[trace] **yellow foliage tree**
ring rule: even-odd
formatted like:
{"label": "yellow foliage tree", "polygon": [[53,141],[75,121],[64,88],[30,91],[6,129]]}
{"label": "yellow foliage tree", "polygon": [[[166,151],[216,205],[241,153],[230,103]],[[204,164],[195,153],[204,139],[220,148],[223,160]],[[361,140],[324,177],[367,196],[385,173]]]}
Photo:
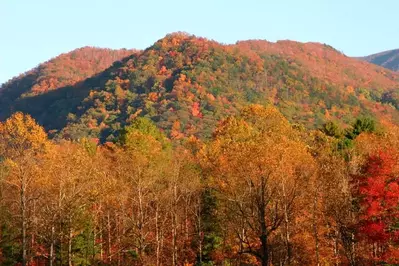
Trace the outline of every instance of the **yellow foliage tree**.
{"label": "yellow foliage tree", "polygon": [[[38,197],[37,189],[39,181],[39,173],[38,162],[40,154],[44,152],[49,145],[48,139],[44,129],[40,126],[28,114],[27,116],[19,112],[14,114],[8,119],[4,123],[0,123],[0,155],[3,160],[3,165],[6,172],[2,181],[6,189],[8,199],[18,201],[18,213],[12,213],[20,223],[22,250],[22,265],[25,266],[28,262],[28,244],[27,231],[30,224],[30,218],[35,215],[34,211],[29,211]],[[31,238],[35,238],[32,233]]]}
{"label": "yellow foliage tree", "polygon": [[258,105],[253,105],[243,110],[240,117],[231,117],[222,122],[216,131],[214,140],[203,152],[205,159],[205,167],[209,169],[211,173],[209,177],[219,194],[228,226],[237,237],[239,254],[249,254],[256,257],[262,265],[270,265],[270,239],[277,230],[283,225],[282,231],[285,239],[287,264],[291,258],[290,242],[290,229],[292,214],[297,199],[301,194],[302,188],[313,173],[313,160],[306,148],[288,122],[278,111],[271,107],[264,108]]}

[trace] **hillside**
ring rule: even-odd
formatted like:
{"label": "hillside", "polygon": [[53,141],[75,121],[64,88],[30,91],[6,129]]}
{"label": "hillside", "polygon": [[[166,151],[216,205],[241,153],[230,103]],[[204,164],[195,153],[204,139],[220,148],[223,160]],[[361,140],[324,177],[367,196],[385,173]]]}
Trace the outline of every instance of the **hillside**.
{"label": "hillside", "polygon": [[35,68],[21,75],[16,77],[1,85],[0,92],[3,102],[5,97],[12,101],[22,97],[35,96],[52,90],[75,85],[79,82],[95,75],[103,71],[110,66],[116,61],[133,53],[133,51],[124,49],[120,50],[115,50],[91,47],[85,47],[63,54],[62,54],[46,62],[39,65]]}
{"label": "hillside", "polygon": [[338,85],[344,85],[356,87],[386,87],[395,86],[398,80],[398,75],[377,66],[371,65],[365,62],[360,62],[351,58],[346,56],[332,47],[326,44],[314,43],[303,43],[291,41],[278,41],[274,43],[261,40],[240,41],[236,44],[242,49],[263,53],[274,54],[278,54],[290,60],[295,60],[301,62],[305,68],[312,72],[312,76],[322,79],[328,83]]}
{"label": "hillside", "polygon": [[386,68],[395,71],[399,71],[399,49],[394,49],[396,50],[390,50],[360,58],[360,59]]}
{"label": "hillside", "polygon": [[[399,74],[371,64],[347,57],[329,46],[316,43],[301,43],[289,41],[281,41],[274,43],[256,40],[239,42],[234,45],[223,45],[217,42],[181,33],[168,35],[144,51],[135,53],[94,76],[88,75],[73,85],[70,81],[56,86],[47,86],[52,89],[36,89],[34,81],[30,86],[19,87],[24,77],[15,78],[6,85],[0,98],[2,102],[14,95],[15,102],[10,100],[7,108],[1,110],[1,117],[7,117],[12,111],[20,110],[31,114],[42,124],[58,136],[75,139],[84,136],[99,137],[103,140],[112,140],[123,126],[130,123],[136,116],[145,116],[151,118],[163,130],[173,138],[180,138],[185,135],[195,135],[199,137],[209,137],[218,121],[228,115],[235,114],[244,106],[250,103],[271,104],[277,106],[283,114],[293,122],[301,123],[310,128],[318,127],[327,120],[334,120],[345,126],[358,116],[374,116],[385,121],[397,123],[399,119],[398,104],[398,86]],[[14,89],[25,91],[15,97]],[[62,71],[59,77],[63,77]]]}
{"label": "hillside", "polygon": [[32,96],[44,93],[50,90],[73,85],[102,71],[111,66],[114,62],[132,54],[134,51],[125,49],[115,50],[91,47],[84,47],[58,56],[19,76],[12,79],[1,86],[0,91],[3,95],[12,91],[15,93],[24,93],[19,96]]}
{"label": "hillside", "polygon": [[[40,95],[49,95],[51,91],[56,90],[62,91],[70,87],[78,87],[79,83],[102,72],[109,67],[115,62],[137,51],[127,49],[116,50],[92,47],[84,47],[62,54],[50,60],[39,65],[35,68],[27,72],[16,77],[1,85],[0,90],[0,103],[2,107],[0,113],[0,118],[4,119],[17,110],[22,110],[26,112],[35,114],[35,107],[40,109],[36,116],[40,116],[41,108],[45,108],[49,106],[36,106],[34,98]],[[70,107],[70,101],[65,104]],[[50,113],[52,108],[47,108]],[[57,98],[63,97],[60,94]]]}

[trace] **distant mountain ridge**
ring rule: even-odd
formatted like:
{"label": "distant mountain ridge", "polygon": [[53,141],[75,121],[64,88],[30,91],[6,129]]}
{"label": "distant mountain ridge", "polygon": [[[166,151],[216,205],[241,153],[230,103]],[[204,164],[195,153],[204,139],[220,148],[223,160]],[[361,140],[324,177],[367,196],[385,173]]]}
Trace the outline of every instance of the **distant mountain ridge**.
{"label": "distant mountain ridge", "polygon": [[251,103],[275,105],[290,121],[313,128],[332,120],[347,126],[358,116],[373,116],[388,123],[399,123],[399,74],[378,66],[346,56],[328,45],[317,43],[302,43],[291,41],[279,41],[275,43],[261,40],[242,41],[229,45],[183,33],[172,33],[157,41],[153,45],[142,51],[123,50],[118,52],[107,50],[88,52],[70,52],[54,59],[29,72],[6,83],[0,91],[0,119],[4,119],[17,110],[29,113],[53,135],[66,138],[77,139],[87,136],[103,140],[113,140],[120,130],[138,116],[144,116],[155,122],[159,128],[173,138],[193,135],[208,138],[219,121],[229,115],[234,115],[243,107]]}
{"label": "distant mountain ridge", "polygon": [[373,54],[368,56],[362,57],[360,59],[386,68],[395,71],[399,71],[399,49],[395,49],[393,50],[386,51],[379,53]]}
{"label": "distant mountain ridge", "polygon": [[[79,82],[103,71],[110,66],[116,61],[130,55],[137,51],[124,49],[116,50],[111,49],[85,46],[86,47],[79,48],[67,53],[64,53],[41,64],[29,71],[11,79],[3,84],[0,84],[0,95],[6,90],[16,90],[20,91],[25,89],[29,95],[35,95],[62,87],[74,85]],[[13,88],[16,84],[18,88]]]}

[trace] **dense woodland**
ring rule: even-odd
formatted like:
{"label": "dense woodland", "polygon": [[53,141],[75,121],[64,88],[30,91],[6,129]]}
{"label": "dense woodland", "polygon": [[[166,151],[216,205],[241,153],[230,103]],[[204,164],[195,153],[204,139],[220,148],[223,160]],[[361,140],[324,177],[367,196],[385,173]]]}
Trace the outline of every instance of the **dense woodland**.
{"label": "dense woodland", "polygon": [[[241,109],[249,104],[275,105],[291,122],[304,124],[307,128],[318,128],[328,121],[333,121],[343,127],[349,126],[357,117],[368,116],[395,124],[399,123],[399,74],[380,67],[345,56],[330,46],[316,43],[302,43],[287,41],[272,43],[265,41],[243,41],[233,45],[225,45],[209,40],[182,33],[175,33],[162,38],[143,51],[121,50],[117,51],[94,48],[79,49],[46,62],[34,70],[3,84],[0,90],[0,118],[4,120],[17,111],[28,113],[44,127],[51,137],[76,140],[84,137],[99,138],[101,142],[117,140],[120,130],[137,117],[148,117],[169,136],[176,139],[193,135],[202,139],[210,138],[217,123],[229,115],[237,115]],[[95,70],[90,70],[91,64]]]}
{"label": "dense woodland", "polygon": [[286,41],[274,43],[256,40],[227,45],[182,33],[166,35],[144,51],[104,49],[85,47],[57,57],[2,85],[0,94],[0,265],[157,265],[260,265],[264,266],[313,265],[399,265],[399,74],[346,56],[327,45]]}
{"label": "dense woodland", "polygon": [[273,107],[251,105],[220,122],[209,141],[204,142],[194,137],[172,142],[148,118],[137,118],[121,132],[117,142],[100,145],[88,139],[73,142],[65,140],[55,141],[49,140],[44,130],[28,115],[16,113],[0,125],[1,182],[0,193],[0,259],[2,265],[139,265],[375,265],[379,263],[399,263],[399,209],[399,127],[378,124],[367,118],[357,119],[350,128],[343,130],[331,122],[316,130],[307,130],[302,126],[291,124]]}

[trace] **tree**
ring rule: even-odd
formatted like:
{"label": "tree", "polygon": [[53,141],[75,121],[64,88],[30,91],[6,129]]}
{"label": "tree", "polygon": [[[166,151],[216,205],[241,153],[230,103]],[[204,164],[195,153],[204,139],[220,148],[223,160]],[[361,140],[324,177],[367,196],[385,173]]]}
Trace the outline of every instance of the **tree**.
{"label": "tree", "polygon": [[399,244],[399,230],[398,226],[399,218],[399,212],[398,208],[399,202],[399,176],[397,170],[398,164],[397,157],[394,150],[385,150],[369,156],[363,174],[357,177],[356,181],[358,184],[354,192],[357,197],[358,205],[360,210],[359,233],[368,241],[374,244],[372,258],[376,261],[387,261],[391,263],[399,263],[399,258],[394,254],[398,254],[399,250],[394,246]]}
{"label": "tree", "polygon": [[28,246],[27,231],[30,220],[28,210],[37,199],[39,195],[35,193],[35,189],[38,182],[38,178],[39,174],[37,166],[37,161],[41,153],[44,153],[49,144],[46,133],[43,128],[38,125],[29,115],[25,115],[21,113],[16,113],[4,122],[0,124],[0,156],[7,172],[6,177],[2,180],[9,189],[9,192],[13,191],[15,195],[19,195],[18,203],[19,207],[19,213],[20,217],[22,265],[25,266],[28,262]]}
{"label": "tree", "polygon": [[240,247],[239,253],[246,253],[255,256],[262,265],[270,265],[270,238],[283,224],[286,243],[286,258],[289,262],[291,256],[290,241],[290,224],[292,216],[292,211],[301,192],[300,187],[304,186],[312,174],[313,162],[304,145],[286,120],[279,112],[272,108],[253,105],[243,110],[240,117],[232,117],[224,120],[215,132],[214,139],[206,151],[207,165],[212,169],[211,178],[222,202],[222,207],[227,219],[225,221],[237,237]]}
{"label": "tree", "polygon": [[[129,217],[126,217],[128,222],[128,230],[130,235],[134,241],[129,245],[134,249],[131,250],[132,258],[136,256],[140,263],[149,263],[150,255],[149,251],[154,244],[153,239],[150,235],[154,226],[154,219],[151,218],[160,213],[158,211],[163,199],[157,192],[159,187],[165,189],[162,178],[168,174],[170,163],[170,151],[168,143],[166,139],[158,129],[147,119],[138,119],[121,134],[121,148],[115,148],[116,161],[115,170],[119,178],[123,180],[128,191],[127,206],[131,209],[127,212],[133,214]],[[160,224],[156,222],[155,229],[160,229],[156,226]],[[157,234],[156,238],[161,236]],[[158,260],[160,255],[158,254]]]}
{"label": "tree", "polygon": [[0,154],[3,159],[12,159],[22,157],[27,151],[33,154],[37,154],[44,151],[49,144],[47,139],[47,135],[42,127],[37,124],[31,116],[18,112],[17,112],[4,122],[0,124]]}
{"label": "tree", "polygon": [[42,199],[40,218],[40,223],[42,226],[41,236],[43,245],[47,247],[49,251],[49,264],[53,265],[58,261],[62,264],[71,265],[82,259],[86,263],[88,263],[88,257],[73,251],[75,249],[80,250],[85,253],[89,253],[91,257],[95,256],[95,244],[89,239],[95,237],[94,220],[93,215],[100,191],[98,191],[99,185],[95,183],[95,178],[100,178],[100,172],[95,167],[95,161],[83,145],[64,141],[55,146],[47,152],[43,159],[44,163],[41,170],[42,175],[45,182],[41,185],[41,190],[43,194]]}
{"label": "tree", "polygon": [[166,207],[170,215],[170,220],[165,227],[172,232],[171,238],[172,256],[172,265],[179,265],[182,261],[188,262],[194,259],[195,250],[190,250],[190,242],[194,242],[194,239],[197,233],[194,229],[194,225],[196,225],[196,218],[198,215],[198,199],[202,190],[200,180],[199,169],[191,153],[186,149],[182,147],[177,147],[173,153],[170,167],[170,171],[168,175],[165,179],[167,186],[165,199],[167,203]]}
{"label": "tree", "polygon": [[[353,206],[353,198],[351,192],[351,179],[349,163],[336,151],[334,147],[338,140],[327,140],[325,144],[313,146],[313,152],[317,165],[317,176],[313,188],[316,194],[314,196],[320,200],[320,213],[318,213],[320,225],[316,225],[324,232],[326,239],[316,239],[320,244],[320,251],[324,250],[324,259],[336,263],[343,262],[353,266],[357,265],[357,256],[355,248],[356,241],[354,227],[357,218]],[[331,246],[332,253],[325,250],[325,246]],[[315,226],[317,221],[313,220]],[[344,253],[344,258],[340,255]]]}
{"label": "tree", "polygon": [[373,118],[366,117],[364,118],[358,118],[354,123],[351,129],[346,132],[346,136],[347,138],[352,140],[354,139],[363,132],[371,133],[375,132],[376,128],[375,120],[371,119]]}
{"label": "tree", "polygon": [[335,123],[330,121],[330,122],[325,123],[322,128],[321,131],[328,136],[335,137],[335,138],[339,138],[342,136],[342,132],[338,125]]}

